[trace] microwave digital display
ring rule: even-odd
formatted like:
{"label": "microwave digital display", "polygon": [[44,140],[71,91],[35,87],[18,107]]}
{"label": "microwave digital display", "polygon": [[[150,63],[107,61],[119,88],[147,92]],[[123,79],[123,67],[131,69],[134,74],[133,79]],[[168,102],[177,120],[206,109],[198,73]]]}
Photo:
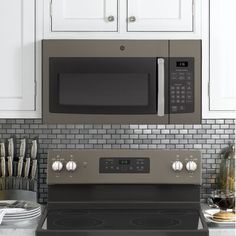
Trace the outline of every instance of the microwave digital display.
{"label": "microwave digital display", "polygon": [[182,67],[180,68],[188,67],[188,62],[186,61],[177,61],[176,63],[176,67]]}

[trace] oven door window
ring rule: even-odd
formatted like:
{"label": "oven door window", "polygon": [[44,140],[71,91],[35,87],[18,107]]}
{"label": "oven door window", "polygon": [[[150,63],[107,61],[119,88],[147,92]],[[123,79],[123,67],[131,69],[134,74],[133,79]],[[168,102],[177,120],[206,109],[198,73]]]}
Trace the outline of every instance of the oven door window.
{"label": "oven door window", "polygon": [[155,114],[157,109],[156,98],[156,58],[50,58],[49,67],[50,65],[49,101],[50,112],[55,113],[93,114]]}

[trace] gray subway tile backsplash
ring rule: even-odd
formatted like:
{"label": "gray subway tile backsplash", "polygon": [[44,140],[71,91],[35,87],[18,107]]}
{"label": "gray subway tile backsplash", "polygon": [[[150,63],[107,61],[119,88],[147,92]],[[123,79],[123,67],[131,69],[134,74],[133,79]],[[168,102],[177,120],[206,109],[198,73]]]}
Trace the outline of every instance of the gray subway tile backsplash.
{"label": "gray subway tile backsplash", "polygon": [[47,186],[46,182],[47,162],[47,153],[49,149],[74,149],[79,148],[96,149],[109,149],[113,148],[132,149],[195,149],[202,151],[202,189],[201,194],[202,200],[206,199],[212,189],[216,184],[216,179],[220,164],[220,158],[219,154],[222,148],[226,147],[229,142],[235,142],[235,119],[206,119],[202,120],[202,124],[192,125],[191,124],[185,125],[181,124],[173,125],[158,125],[118,124],[66,124],[43,124],[41,119],[6,119],[0,119],[0,137],[1,142],[14,135],[17,140],[17,156],[19,153],[19,142],[21,138],[26,137],[30,140],[38,136],[39,144],[38,156],[39,162],[39,201],[44,204],[47,200]]}

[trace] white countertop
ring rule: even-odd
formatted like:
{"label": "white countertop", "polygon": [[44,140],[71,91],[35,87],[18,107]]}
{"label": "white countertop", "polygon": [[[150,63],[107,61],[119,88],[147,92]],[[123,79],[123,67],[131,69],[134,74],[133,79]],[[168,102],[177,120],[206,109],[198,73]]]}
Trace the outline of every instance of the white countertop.
{"label": "white countertop", "polygon": [[24,223],[21,222],[21,223],[14,224],[0,225],[0,236],[35,236],[35,232],[38,225],[38,224],[40,217],[39,218],[31,221],[28,221]]}
{"label": "white countertop", "polygon": [[[219,224],[208,223],[209,232],[209,236],[235,236],[235,227],[230,225],[226,227],[219,223]],[[201,206],[204,214],[205,209],[206,210],[211,208],[206,204],[202,204]]]}

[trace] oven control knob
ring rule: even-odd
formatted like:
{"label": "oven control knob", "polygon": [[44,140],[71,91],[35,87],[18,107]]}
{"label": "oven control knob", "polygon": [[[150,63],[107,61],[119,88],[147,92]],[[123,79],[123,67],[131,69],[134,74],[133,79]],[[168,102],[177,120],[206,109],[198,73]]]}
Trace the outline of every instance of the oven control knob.
{"label": "oven control knob", "polygon": [[72,172],[76,170],[77,166],[75,162],[73,161],[69,161],[68,163],[67,161],[66,167],[67,171]]}
{"label": "oven control knob", "polygon": [[63,166],[62,162],[60,161],[54,161],[52,164],[52,170],[55,172],[60,172],[62,170]]}
{"label": "oven control knob", "polygon": [[182,170],[183,169],[183,165],[181,161],[175,161],[174,163],[173,161],[172,168],[173,170],[177,172]]}
{"label": "oven control knob", "polygon": [[193,172],[197,170],[197,163],[193,161],[190,161],[186,163],[186,168],[188,172]]}

